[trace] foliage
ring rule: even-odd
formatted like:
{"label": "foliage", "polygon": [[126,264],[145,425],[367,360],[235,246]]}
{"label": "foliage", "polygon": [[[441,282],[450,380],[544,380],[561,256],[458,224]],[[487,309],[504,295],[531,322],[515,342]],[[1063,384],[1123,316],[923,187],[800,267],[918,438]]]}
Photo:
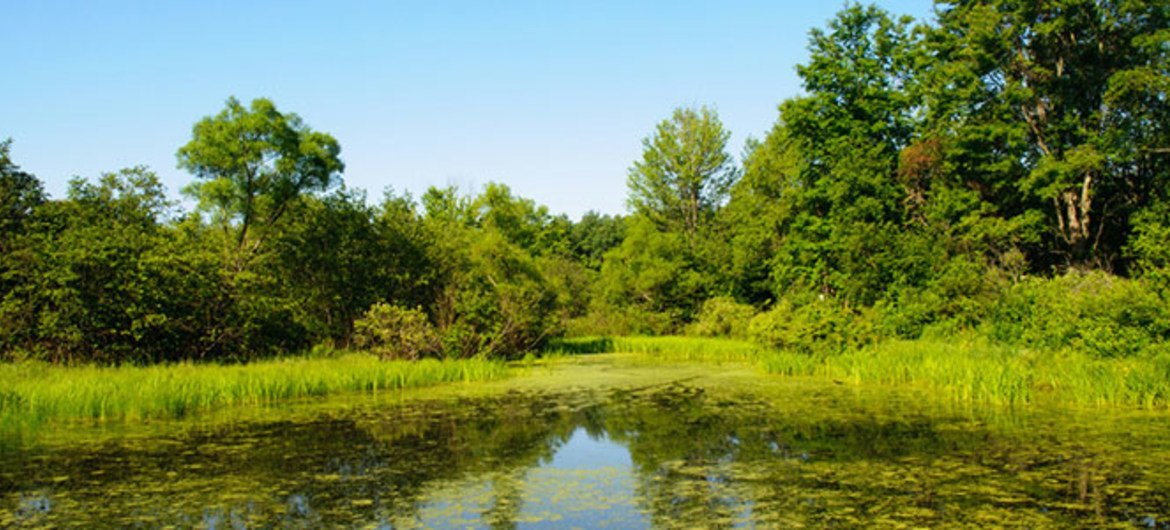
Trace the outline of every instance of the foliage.
{"label": "foliage", "polygon": [[653,221],[662,229],[682,232],[693,239],[702,225],[710,219],[716,209],[725,199],[738,174],[726,149],[729,132],[724,130],[715,111],[707,107],[676,109],[669,120],[664,120],[657,125],[654,135],[643,140],[643,152],[641,160],[635,162],[629,173],[629,204],[636,213]]}
{"label": "foliage", "polygon": [[749,323],[757,312],[753,306],[737,302],[734,298],[725,296],[709,298],[703,303],[696,320],[686,327],[686,334],[707,337],[728,337],[738,339],[747,339]]}
{"label": "foliage", "polygon": [[77,179],[71,182],[68,200],[45,204],[36,213],[43,221],[24,235],[25,255],[8,263],[5,276],[15,283],[0,303],[0,340],[8,351],[21,349],[20,355],[59,361],[92,360],[110,361],[150,352],[152,344],[144,342],[153,328],[164,324],[165,317],[156,311],[163,298],[144,277],[154,273],[156,251],[161,245],[161,217],[168,206],[156,175],[141,168],[103,175],[97,184]]}
{"label": "foliage", "polygon": [[441,257],[435,261],[448,267],[443,273],[441,288],[431,309],[434,321],[440,331],[445,353],[451,356],[466,357],[475,355],[516,356],[538,348],[550,337],[558,333],[556,318],[556,294],[535,259],[493,230],[483,230],[473,235],[447,224],[448,238],[437,249]]}
{"label": "foliage", "polygon": [[1075,264],[1109,267],[1117,260],[1131,213],[1148,203],[1152,191],[1164,186],[1166,157],[1151,156],[1153,151],[1166,145],[1167,129],[1160,117],[1170,111],[1166,98],[1168,64],[1165,43],[1170,11],[1165,4],[1124,0],[1072,0],[1031,5],[997,0],[984,2],[940,2],[938,25],[928,29],[929,49],[936,58],[922,73],[932,129],[954,137],[944,155],[948,165],[1004,214],[1032,212],[1043,217],[1046,253],[1034,252],[1031,258],[1045,264],[1056,258]]}
{"label": "foliage", "polygon": [[877,340],[875,317],[872,310],[855,310],[836,300],[817,300],[799,307],[786,300],[782,300],[770,309],[752,318],[747,331],[752,340],[762,345],[781,350],[817,355],[838,354],[860,348]]}
{"label": "foliage", "polygon": [[198,365],[187,363],[148,366],[94,367],[63,367],[37,363],[0,364],[0,388],[4,388],[6,398],[0,401],[0,423],[20,418],[25,421],[74,418],[119,419],[168,418],[229,406],[266,404],[293,398],[359,391],[370,392],[425,386],[444,382],[495,380],[507,375],[507,368],[500,362],[479,359],[405,362],[387,362],[370,355],[349,353],[333,358],[291,358],[240,365]]}
{"label": "foliage", "polygon": [[389,193],[379,206],[341,184],[340,144],[264,98],[245,105],[232,98],[221,113],[199,120],[177,158],[197,179],[186,190],[200,201],[196,213],[176,216],[156,177],[143,167],[74,183],[65,199],[48,199],[39,181],[11,161],[9,140],[0,145],[0,357],[102,363],[253,359],[305,350],[315,345],[348,346],[364,313],[362,343],[408,357],[423,355],[518,357],[562,335],[677,334],[743,337],[808,358],[853,354],[884,340],[981,336],[997,344],[1099,359],[1148,359],[1165,351],[1170,332],[1170,155],[1170,30],[1170,6],[1134,0],[1066,0],[1036,3],[942,0],[935,19],[915,24],[874,7],[849,4],[823,28],[810,32],[808,61],[797,67],[804,93],[780,103],[775,123],[762,140],[748,140],[740,167],[728,151],[729,134],[710,107],[678,108],[646,137],[628,173],[629,216],[586,214],[577,223],[495,182],[470,195],[452,187],[428,189],[418,200]]}
{"label": "foliage", "polygon": [[[212,209],[219,221],[225,225],[238,221],[238,245],[242,250],[246,245],[259,246],[267,230],[273,226],[301,194],[327,189],[336,184],[344,166],[338,157],[341,147],[331,135],[311,130],[296,114],[279,112],[272,101],[262,98],[254,100],[247,108],[232,96],[226,103],[226,108],[216,116],[203,118],[193,128],[191,141],[178,150],[179,165],[204,181],[190,185],[188,192],[199,200],[202,207]],[[255,228],[261,231],[255,241],[249,241],[249,232]]]}
{"label": "foliage", "polygon": [[668,335],[674,331],[676,323],[672,315],[645,310],[633,305],[612,305],[602,302],[596,302],[585,314],[568,320],[565,324],[565,335],[569,337],[600,335]]}
{"label": "foliage", "polygon": [[579,222],[573,224],[569,232],[569,239],[573,256],[579,262],[590,269],[597,271],[601,269],[604,254],[620,245],[625,237],[626,218],[619,216],[601,215],[593,211],[589,211],[583,215]]}
{"label": "foliage", "polygon": [[434,355],[440,352],[441,345],[436,331],[425,313],[420,309],[409,309],[382,303],[376,303],[360,318],[354,322],[355,334],[355,345],[384,359],[402,359],[413,360]]}
{"label": "foliage", "polygon": [[985,323],[986,333],[996,340],[1050,350],[1067,349],[1095,357],[1128,357],[1160,350],[1170,341],[1170,304],[1157,293],[1147,288],[1142,282],[1118,278],[1099,272],[1072,272],[1051,280],[1030,279],[1013,286],[995,306]]}
{"label": "foliage", "polygon": [[684,235],[678,232],[661,231],[649,220],[641,216],[630,219],[626,236],[621,245],[606,254],[598,283],[601,301],[611,307],[629,306],[641,312],[666,315],[674,327],[689,317],[701,302],[707,290],[707,278],[700,272]]}
{"label": "foliage", "polygon": [[14,240],[24,229],[38,206],[45,202],[46,198],[41,183],[33,175],[23,171],[9,158],[12,140],[0,141],[0,253],[6,254],[14,251]]}
{"label": "foliage", "polygon": [[1129,243],[1129,252],[1135,259],[1136,269],[1161,289],[1163,297],[1170,296],[1170,201],[1163,201],[1135,215],[1134,221],[1134,232]]}

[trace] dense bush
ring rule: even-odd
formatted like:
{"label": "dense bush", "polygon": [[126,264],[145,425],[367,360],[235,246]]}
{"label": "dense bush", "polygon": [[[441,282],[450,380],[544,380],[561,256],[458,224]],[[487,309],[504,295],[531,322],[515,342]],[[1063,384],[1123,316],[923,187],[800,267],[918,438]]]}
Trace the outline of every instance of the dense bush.
{"label": "dense bush", "polygon": [[737,302],[734,298],[724,296],[709,299],[702,304],[698,318],[686,327],[686,334],[707,337],[728,337],[740,339],[747,338],[748,334],[749,323],[756,314],[755,308],[750,305]]}
{"label": "dense bush", "polygon": [[667,335],[675,331],[674,314],[658,313],[627,305],[613,305],[598,303],[591,307],[586,314],[568,320],[565,324],[565,335],[572,337],[595,336]]}
{"label": "dense bush", "polygon": [[363,316],[354,322],[354,344],[384,359],[405,359],[412,360],[435,355],[441,351],[442,345],[439,335],[425,313],[420,309],[410,309],[379,302],[371,306]]}
{"label": "dense bush", "polygon": [[873,310],[855,310],[833,299],[819,300],[798,307],[787,300],[781,300],[770,309],[751,319],[748,330],[749,337],[756,343],[766,346],[809,354],[836,354],[872,343],[878,339],[876,320]]}
{"label": "dense bush", "polygon": [[1170,304],[1143,281],[1126,279],[1100,272],[1074,272],[1051,279],[1029,278],[1013,286],[993,308],[981,329],[995,340],[1051,350],[1067,348],[1098,357],[1117,357],[1138,354],[1158,347],[1170,339]]}

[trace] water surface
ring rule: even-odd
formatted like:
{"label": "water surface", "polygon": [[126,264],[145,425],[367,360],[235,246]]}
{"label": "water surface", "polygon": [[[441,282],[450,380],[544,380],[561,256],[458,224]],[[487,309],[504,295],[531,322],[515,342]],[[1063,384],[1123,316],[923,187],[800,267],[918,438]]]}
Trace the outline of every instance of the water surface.
{"label": "water surface", "polygon": [[270,408],[221,411],[190,419],[151,423],[53,425],[5,446],[0,455],[0,527],[397,528],[484,528],[953,527],[1170,527],[1170,415],[1105,409],[1073,410],[1041,405],[1018,409],[956,407],[912,390],[868,388],[762,375],[734,366],[642,364],[623,356],[593,356],[546,367],[508,381],[299,402]]}

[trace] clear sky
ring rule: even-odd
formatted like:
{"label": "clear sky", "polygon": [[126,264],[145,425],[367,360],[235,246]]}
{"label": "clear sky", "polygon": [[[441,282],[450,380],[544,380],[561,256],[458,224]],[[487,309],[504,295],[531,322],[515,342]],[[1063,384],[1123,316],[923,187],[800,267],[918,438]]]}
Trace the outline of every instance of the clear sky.
{"label": "clear sky", "polygon": [[[202,117],[220,112],[227,97],[273,99],[280,110],[298,113],[311,128],[332,134],[341,142],[347,186],[367,189],[375,200],[387,186],[419,195],[429,186],[454,184],[472,192],[491,180],[507,183],[514,192],[576,218],[585,211],[624,212],[626,171],[641,152],[641,140],[677,106],[712,104],[733,136],[731,150],[738,155],[747,136],[762,137],[776,119],[778,103],[800,92],[795,66],[805,61],[808,30],[822,26],[845,4],[834,1],[568,1],[498,2],[388,1],[108,1],[0,0],[0,49],[5,57],[0,87],[0,139],[11,136],[13,161],[42,179],[51,195],[61,197],[71,176],[89,177],[141,163],[157,171],[173,198],[193,177],[176,168],[175,151],[190,138],[191,126]],[[892,0],[877,2],[894,14],[930,17],[931,0]]]}

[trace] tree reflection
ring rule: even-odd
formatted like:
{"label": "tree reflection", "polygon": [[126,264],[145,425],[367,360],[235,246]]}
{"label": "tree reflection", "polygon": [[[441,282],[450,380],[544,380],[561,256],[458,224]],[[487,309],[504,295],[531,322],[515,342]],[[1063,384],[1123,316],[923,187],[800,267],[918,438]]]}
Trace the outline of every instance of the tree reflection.
{"label": "tree reflection", "polygon": [[527,394],[514,392],[489,397],[430,401],[321,414],[313,419],[239,423],[167,436],[132,438],[55,450],[31,450],[0,459],[0,526],[65,526],[99,528],[145,526],[294,527],[351,526],[417,527],[459,523],[492,528],[516,528],[534,517],[525,507],[533,499],[532,472],[551,463],[576,431],[624,447],[630,456],[633,485],[634,505],[654,527],[812,526],[980,525],[1082,526],[1170,521],[1170,479],[1163,465],[1170,456],[1165,444],[1122,453],[1120,439],[1135,447],[1127,432],[1105,432],[1081,439],[1025,429],[996,429],[967,420],[907,412],[893,415],[814,413],[786,401],[725,389],[672,384],[610,393]]}

